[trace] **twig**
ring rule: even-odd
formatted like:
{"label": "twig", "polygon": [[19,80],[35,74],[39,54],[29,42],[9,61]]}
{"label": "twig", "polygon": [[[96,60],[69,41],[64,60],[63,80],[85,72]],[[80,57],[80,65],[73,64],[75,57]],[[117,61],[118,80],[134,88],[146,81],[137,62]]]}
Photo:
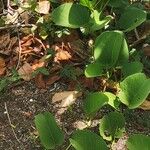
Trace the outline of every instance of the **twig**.
{"label": "twig", "polygon": [[21,28],[28,27],[33,27],[35,25],[31,24],[22,24],[18,23],[18,24],[9,25],[9,26],[0,27],[0,30],[4,30],[14,28],[20,28],[23,27]]}
{"label": "twig", "polygon": [[136,28],[134,29],[135,35],[138,41],[140,39],[137,29]]}
{"label": "twig", "polygon": [[17,32],[18,40],[19,48],[18,61],[16,68],[16,71],[19,67],[21,58],[22,49],[20,40],[19,29],[17,27]]}
{"label": "twig", "polygon": [[19,143],[21,143],[17,137],[17,136],[12,126],[12,121],[11,123],[10,117],[8,111],[7,105],[6,102],[4,103],[7,116],[9,123],[11,127],[12,131],[14,135],[14,136],[18,142]]}
{"label": "twig", "polygon": [[130,45],[128,46],[131,48],[135,47],[137,45],[142,42],[142,41],[146,39],[146,36],[144,36],[140,38]]}

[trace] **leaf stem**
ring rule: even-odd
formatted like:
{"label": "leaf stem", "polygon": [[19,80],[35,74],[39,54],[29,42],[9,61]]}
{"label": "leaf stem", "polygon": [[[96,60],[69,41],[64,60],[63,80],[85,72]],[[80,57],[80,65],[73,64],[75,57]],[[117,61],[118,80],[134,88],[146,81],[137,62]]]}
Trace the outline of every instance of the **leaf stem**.
{"label": "leaf stem", "polygon": [[69,144],[69,146],[65,149],[68,150],[69,150],[69,149],[71,146],[71,144]]}

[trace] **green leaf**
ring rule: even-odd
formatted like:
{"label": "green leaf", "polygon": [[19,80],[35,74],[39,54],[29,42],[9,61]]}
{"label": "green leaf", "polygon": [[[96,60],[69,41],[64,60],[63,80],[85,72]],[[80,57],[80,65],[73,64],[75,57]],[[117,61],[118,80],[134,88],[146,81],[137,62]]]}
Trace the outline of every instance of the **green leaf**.
{"label": "green leaf", "polygon": [[100,92],[94,92],[96,93],[91,93],[87,95],[84,103],[83,108],[86,114],[91,117],[104,105],[108,102],[108,99],[106,95]]}
{"label": "green leaf", "polygon": [[55,9],[54,10],[52,13],[52,18],[55,24],[61,26],[73,28],[77,28],[81,27],[85,25],[89,22],[90,16],[90,12],[88,8],[82,5],[78,4],[68,3],[66,3],[61,5]]}
{"label": "green leaf", "polygon": [[150,92],[150,79],[147,79],[145,75],[142,73],[137,73],[132,75],[131,75],[126,78],[121,82],[120,87],[121,89],[118,95],[119,98],[121,102],[128,106],[131,109],[137,108],[139,106],[144,102]]}
{"label": "green leaf", "polygon": [[147,14],[146,12],[140,9],[133,7],[127,7],[124,12],[121,16],[118,22],[118,26],[126,32],[130,31],[134,29],[141,24],[146,20]]}
{"label": "green leaf", "polygon": [[80,4],[89,8],[89,9],[93,9],[93,5],[92,7],[91,2],[90,0],[80,0]]}
{"label": "green leaf", "polygon": [[92,32],[102,29],[104,27],[113,19],[111,15],[110,17],[110,15],[105,17],[106,18],[101,19],[100,17],[101,13],[96,10],[94,10],[92,14],[93,16],[93,18],[91,18],[91,24],[89,24],[90,28],[90,32]]}
{"label": "green leaf", "polygon": [[124,7],[129,4],[129,1],[127,0],[118,0],[120,1],[116,0],[110,0],[108,4],[109,6],[118,8],[119,7]]}
{"label": "green leaf", "polygon": [[119,66],[119,61],[117,61],[121,58],[119,58],[120,56],[123,60],[123,62],[128,60],[128,50],[127,46],[123,46],[126,45],[126,41],[125,41],[123,32],[119,31],[105,31],[107,32],[103,32],[100,36],[97,37],[94,48],[94,57],[97,63],[99,63],[104,66],[108,68],[114,67],[117,63]]}
{"label": "green leaf", "polygon": [[85,72],[85,76],[91,78],[89,77],[94,77],[101,76],[103,73],[103,67],[98,63],[92,63],[94,64],[90,64],[86,67]]}
{"label": "green leaf", "polygon": [[123,76],[126,77],[133,74],[142,72],[143,68],[143,64],[141,62],[137,61],[133,62],[132,62],[124,64],[122,68]]}
{"label": "green leaf", "polygon": [[108,150],[107,146],[103,139],[101,137],[94,133],[90,131],[86,130],[79,130],[77,131],[76,131],[70,139],[70,142],[73,147],[77,150]]}
{"label": "green leaf", "polygon": [[125,122],[125,118],[124,117],[121,113],[116,112],[112,112],[102,118],[100,121],[100,127],[99,125],[100,134],[103,138],[104,139],[109,140],[107,141],[111,141],[115,139],[116,138],[120,138],[122,135],[124,131]]}
{"label": "green leaf", "polygon": [[44,112],[43,114],[39,114],[36,116],[35,117],[35,122],[37,130],[38,130],[41,142],[46,149],[55,149],[57,145],[58,146],[62,144],[64,140],[64,137],[62,132],[58,126],[55,120],[55,119],[52,114],[48,112]]}
{"label": "green leaf", "polygon": [[145,135],[139,134],[133,134],[135,135],[131,135],[127,141],[127,143],[126,144],[128,149],[131,150],[149,150],[150,148],[150,137]]}
{"label": "green leaf", "polygon": [[118,101],[117,97],[115,97],[117,96],[112,93],[108,92],[104,92],[104,94],[108,97],[109,101],[108,99],[108,104],[117,110],[119,110],[120,101]]}

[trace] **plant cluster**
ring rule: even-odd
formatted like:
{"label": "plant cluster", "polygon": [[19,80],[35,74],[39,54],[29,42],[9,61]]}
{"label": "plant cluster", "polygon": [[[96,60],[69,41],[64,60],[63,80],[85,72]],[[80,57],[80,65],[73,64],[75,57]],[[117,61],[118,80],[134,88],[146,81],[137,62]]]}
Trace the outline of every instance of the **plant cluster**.
{"label": "plant cluster", "polygon": [[[22,8],[26,10],[31,11],[35,18],[36,22],[34,26],[32,26],[32,32],[37,32],[45,40],[49,35],[53,37],[56,36],[60,37],[64,34],[70,34],[69,29],[77,29],[84,37],[91,36],[95,38],[91,50],[91,55],[89,60],[89,64],[85,67],[84,75],[88,78],[94,78],[101,77],[105,80],[103,91],[88,91],[85,95],[85,100],[83,104],[83,109],[88,120],[92,120],[95,115],[103,106],[108,105],[114,110],[107,114],[100,119],[99,128],[99,135],[87,129],[75,131],[69,139],[70,145],[65,149],[67,150],[71,147],[77,150],[104,150],[111,149],[111,145],[124,135],[125,131],[125,118],[122,110],[122,106],[128,109],[136,109],[144,102],[149,95],[150,91],[150,80],[143,71],[143,65],[140,61],[139,57],[135,56],[138,53],[128,44],[127,37],[129,33],[136,32],[137,42],[141,40],[137,32],[137,28],[143,23],[149,20],[150,13],[144,10],[143,4],[129,0],[82,0],[73,2],[63,3],[57,0],[49,0],[47,4],[51,3],[52,12],[50,13],[45,9],[37,8],[38,2],[35,0],[29,0]],[[58,146],[62,145],[64,141],[64,135],[62,130],[58,126],[55,119],[51,113],[47,112],[35,116],[35,122],[41,142],[46,149],[54,149]],[[134,134],[129,136],[126,142],[127,149],[132,150],[142,150],[140,149],[149,150],[150,148],[150,137],[140,134]],[[61,76],[75,80],[78,77],[76,77],[74,68],[68,65],[60,72]],[[0,85],[0,91],[6,86],[6,82],[12,82],[17,81],[20,79],[16,71],[13,72],[14,76],[3,80]],[[114,92],[107,90],[106,85],[110,81],[118,84],[117,90]],[[32,74],[35,76],[39,73],[47,75],[48,71],[44,68],[41,68]],[[142,3],[150,3],[149,0],[143,0]],[[0,22],[4,22],[4,18],[1,18]],[[147,34],[146,37],[142,36],[141,38],[147,38]],[[47,15],[39,15],[43,13]],[[20,2],[16,1],[14,2],[18,3]]]}
{"label": "plant cluster", "polygon": [[[132,50],[129,46],[126,40],[126,35],[136,29],[140,25],[147,20],[148,16],[146,11],[142,7],[142,6],[127,0],[80,0],[80,2],[72,3],[65,3],[58,6],[52,11],[51,18],[55,25],[70,28],[79,29],[85,35],[89,34],[98,35],[92,48],[92,54],[89,65],[86,66],[85,75],[87,78],[100,77],[104,77],[106,81],[113,80],[113,82],[117,82],[119,86],[116,93],[113,93],[104,88],[103,91],[89,92],[86,94],[83,109],[87,117],[91,120],[99,109],[105,105],[109,105],[115,110],[106,115],[100,120],[99,129],[100,136],[88,130],[79,130],[75,131],[69,140],[70,144],[67,150],[71,146],[78,150],[105,150],[110,148],[104,140],[111,142],[114,142],[124,134],[125,130],[125,119],[120,106],[126,105],[128,109],[136,109],[143,103],[148,96],[150,91],[150,80],[143,72],[143,64],[137,59],[131,59]],[[54,149],[63,143],[64,138],[63,133],[56,123],[54,118],[51,113],[46,112],[35,117],[35,123],[42,143],[46,149]],[[139,150],[143,149],[146,150],[150,149],[150,137],[139,134],[134,134],[129,137],[126,143],[127,149],[132,150]],[[109,11],[109,14],[105,10]]]}

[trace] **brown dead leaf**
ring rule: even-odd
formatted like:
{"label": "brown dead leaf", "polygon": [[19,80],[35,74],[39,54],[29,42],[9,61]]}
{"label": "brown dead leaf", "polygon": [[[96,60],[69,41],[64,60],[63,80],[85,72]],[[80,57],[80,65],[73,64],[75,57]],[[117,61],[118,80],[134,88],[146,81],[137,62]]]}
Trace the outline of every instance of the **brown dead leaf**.
{"label": "brown dead leaf", "polygon": [[35,78],[35,83],[38,88],[46,88],[46,84],[44,78],[42,74],[38,74]]}
{"label": "brown dead leaf", "polygon": [[[22,39],[22,42],[21,47],[27,47],[31,45],[33,41],[31,40],[33,40],[32,37],[28,39],[24,42]],[[28,37],[29,37],[29,36],[28,35]]]}
{"label": "brown dead leaf", "polygon": [[52,103],[55,104],[57,103],[57,107],[58,107],[60,108],[57,113],[58,115],[59,113],[59,115],[64,113],[64,111],[66,111],[68,107],[74,103],[76,103],[74,102],[78,99],[77,98],[82,96],[82,92],[76,91],[62,91],[64,92],[55,93],[53,97],[52,98]]}
{"label": "brown dead leaf", "polygon": [[6,70],[5,64],[5,60],[1,57],[0,58],[0,76],[4,75]]}
{"label": "brown dead leaf", "polygon": [[115,144],[115,142],[111,145],[111,149],[114,150],[127,150],[127,148],[126,143],[128,139],[128,135],[125,135],[119,139]]}
{"label": "brown dead leaf", "polygon": [[144,110],[150,110],[150,101],[149,100],[145,100],[142,104],[142,106],[141,104],[139,108],[143,109]]}
{"label": "brown dead leaf", "polygon": [[22,112],[24,116],[28,118],[32,117],[33,113],[31,111],[27,112],[24,111]]}
{"label": "brown dead leaf", "polygon": [[32,69],[35,70],[37,69],[45,66],[45,62],[40,59],[41,60],[35,60],[32,65]]}
{"label": "brown dead leaf", "polygon": [[91,128],[95,127],[99,124],[99,120],[97,118],[96,120],[92,120],[91,122],[91,120],[89,121],[85,120],[77,121],[73,123],[74,128],[81,130],[82,130],[90,126]]}
{"label": "brown dead leaf", "polygon": [[55,56],[54,61],[57,62],[64,60],[68,60],[71,59],[72,56],[71,55],[68,51],[62,50],[60,51],[58,51]]}
{"label": "brown dead leaf", "polygon": [[38,7],[37,5],[36,11],[41,14],[46,14],[44,15],[49,14],[50,6],[50,2],[45,0],[43,1],[39,1],[38,3]]}
{"label": "brown dead leaf", "polygon": [[26,80],[24,81],[29,81],[32,77],[33,70],[31,65],[29,63],[25,63],[18,71],[18,73],[22,79]]}
{"label": "brown dead leaf", "polygon": [[82,78],[81,81],[83,84],[85,88],[89,88],[89,89],[93,88],[94,84],[94,78]]}
{"label": "brown dead leaf", "polygon": [[56,75],[54,76],[47,77],[49,78],[46,80],[46,84],[47,86],[51,85],[60,79],[60,76]]}
{"label": "brown dead leaf", "polygon": [[50,6],[50,2],[45,0],[46,1],[42,1],[38,2],[37,12],[41,14],[49,14]]}
{"label": "brown dead leaf", "polygon": [[143,47],[143,51],[146,56],[150,56],[150,45],[148,44],[144,44]]}

